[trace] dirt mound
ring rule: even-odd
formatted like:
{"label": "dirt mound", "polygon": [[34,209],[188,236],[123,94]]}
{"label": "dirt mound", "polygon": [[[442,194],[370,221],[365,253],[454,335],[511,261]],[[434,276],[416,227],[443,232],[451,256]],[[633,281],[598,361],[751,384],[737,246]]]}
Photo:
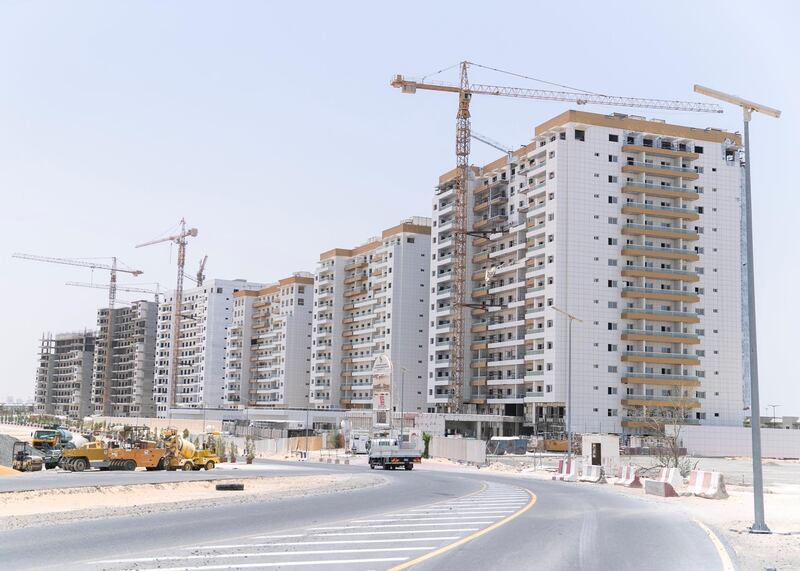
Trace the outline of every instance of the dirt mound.
{"label": "dirt mound", "polygon": [[0,477],[7,476],[17,476],[21,473],[17,471],[5,466],[0,465]]}

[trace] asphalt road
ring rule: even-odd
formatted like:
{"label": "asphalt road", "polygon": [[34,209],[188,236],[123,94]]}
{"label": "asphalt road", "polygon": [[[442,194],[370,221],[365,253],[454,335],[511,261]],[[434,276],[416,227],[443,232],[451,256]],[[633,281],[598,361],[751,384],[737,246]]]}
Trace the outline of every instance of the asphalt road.
{"label": "asphalt road", "polygon": [[[386,485],[349,492],[150,514],[146,517],[119,517],[5,531],[0,542],[0,565],[5,570],[60,569],[115,570],[125,569],[173,571],[255,569],[306,569],[345,570],[390,569],[413,564],[413,569],[444,570],[624,570],[725,569],[722,557],[706,532],[680,512],[639,498],[612,493],[607,487],[535,480],[482,473],[466,474],[424,468],[411,471],[372,472],[386,477]],[[289,472],[275,471],[271,473],[369,472],[365,466],[307,465],[268,463]]]}

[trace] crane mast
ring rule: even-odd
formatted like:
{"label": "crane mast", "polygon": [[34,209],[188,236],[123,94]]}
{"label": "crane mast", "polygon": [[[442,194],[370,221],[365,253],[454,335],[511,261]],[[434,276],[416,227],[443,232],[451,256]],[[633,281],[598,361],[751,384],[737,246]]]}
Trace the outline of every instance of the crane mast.
{"label": "crane mast", "polygon": [[178,245],[177,268],[177,276],[175,292],[173,301],[170,370],[168,385],[168,410],[174,407],[177,388],[180,331],[182,319],[183,283],[186,254],[187,238],[197,236],[199,231],[195,228],[187,229],[185,219],[180,220],[180,232],[175,235],[136,245],[137,248],[164,242],[172,242]]}
{"label": "crane mast", "polygon": [[110,282],[108,286],[108,303],[107,334],[104,359],[104,372],[102,396],[102,415],[107,416],[111,415],[110,397],[112,381],[113,349],[113,344],[115,320],[114,311],[117,287],[117,272],[123,272],[138,276],[142,274],[142,270],[131,270],[118,267],[117,257],[111,257],[111,265],[87,260],[50,257],[16,253],[11,256],[22,259],[82,267],[106,270],[110,270]]}
{"label": "crane mast", "polygon": [[570,102],[580,105],[591,104],[679,111],[721,113],[722,109],[717,104],[614,96],[585,92],[558,91],[469,83],[468,69],[471,63],[464,61],[459,64],[460,80],[458,84],[411,79],[398,74],[391,81],[391,86],[400,89],[402,93],[414,94],[418,89],[458,94],[458,110],[456,120],[456,144],[457,174],[455,186],[453,234],[454,238],[451,317],[452,343],[450,363],[450,383],[447,408],[449,413],[462,413],[464,401],[464,355],[466,342],[465,323],[466,294],[467,252],[467,236],[473,230],[467,227],[467,197],[469,181],[469,162],[471,131],[470,120],[470,104],[473,94]]}

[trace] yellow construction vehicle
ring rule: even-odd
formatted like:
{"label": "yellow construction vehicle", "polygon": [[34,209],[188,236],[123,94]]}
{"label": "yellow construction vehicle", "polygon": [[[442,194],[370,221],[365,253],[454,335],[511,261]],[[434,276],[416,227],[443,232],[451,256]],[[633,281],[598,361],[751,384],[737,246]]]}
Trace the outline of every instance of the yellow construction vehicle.
{"label": "yellow construction vehicle", "polygon": [[165,469],[168,465],[165,458],[166,450],[156,447],[156,443],[151,441],[139,441],[131,448],[121,448],[109,447],[102,442],[97,441],[87,443],[76,449],[64,450],[58,465],[66,470],[81,472],[91,468],[97,468],[101,470],[134,470],[138,467],[143,467],[149,470]]}
{"label": "yellow construction vehicle", "polygon": [[181,437],[176,429],[168,428],[163,434],[165,449],[166,470],[180,470],[184,471],[199,470],[203,468],[207,470],[213,469],[219,462],[219,458],[213,451],[206,449],[197,450],[195,446],[189,441]]}
{"label": "yellow construction vehicle", "polygon": [[31,454],[31,449],[26,442],[18,441],[13,443],[12,450],[12,468],[17,471],[24,472],[41,471],[43,467],[43,459],[39,456]]}

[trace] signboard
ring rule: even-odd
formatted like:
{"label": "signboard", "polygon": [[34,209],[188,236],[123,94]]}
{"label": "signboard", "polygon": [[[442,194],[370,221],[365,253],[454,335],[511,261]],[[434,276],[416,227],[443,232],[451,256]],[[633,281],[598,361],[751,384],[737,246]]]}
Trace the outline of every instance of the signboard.
{"label": "signboard", "polygon": [[392,372],[392,364],[389,358],[385,353],[377,356],[373,364],[372,371],[373,411],[375,411],[376,417],[375,423],[381,425],[389,425],[389,411],[391,411],[391,394]]}

